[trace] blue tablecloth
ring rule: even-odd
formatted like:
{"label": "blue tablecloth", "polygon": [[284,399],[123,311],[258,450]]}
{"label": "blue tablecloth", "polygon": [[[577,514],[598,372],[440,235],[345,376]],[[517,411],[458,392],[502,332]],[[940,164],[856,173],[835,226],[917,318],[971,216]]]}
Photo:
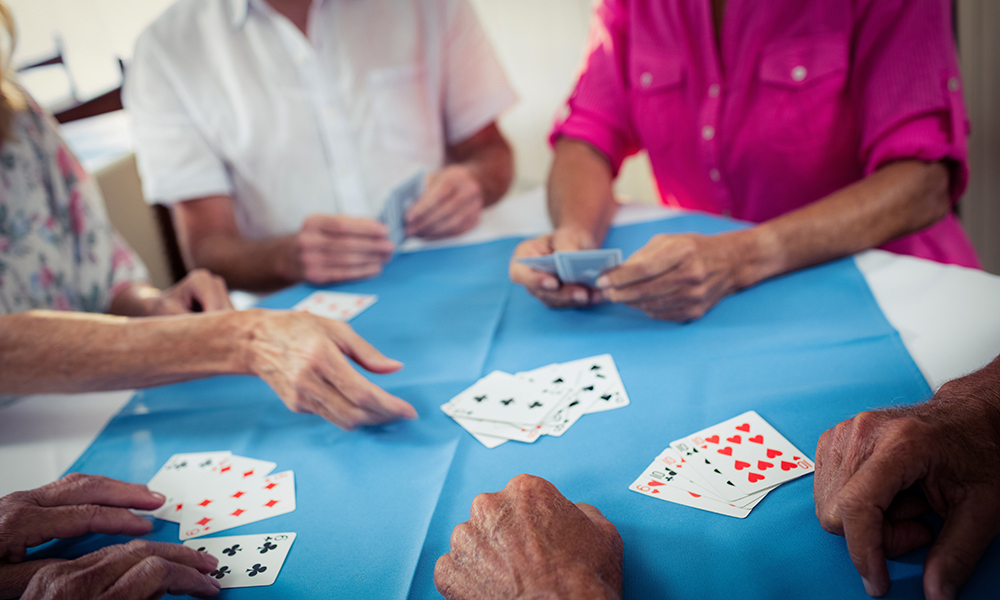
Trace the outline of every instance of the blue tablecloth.
{"label": "blue tablecloth", "polygon": [[[290,414],[265,384],[250,378],[220,378],[141,391],[71,469],[144,483],[172,453],[222,449],[275,462],[296,472],[298,510],[220,535],[295,530],[299,535],[277,582],[272,587],[229,590],[225,598],[438,598],[433,586],[433,563],[447,550],[452,527],[466,519],[475,494],[501,489],[511,477],[526,471],[552,480],[570,499],[595,504],[617,525],[626,543],[626,596],[630,598],[777,598],[867,598],[841,538],[824,533],[814,516],[811,475],[785,485],[770,494],[744,521],[651,499],[626,488],[670,441],[753,408],[810,456],[822,431],[866,408],[925,400],[931,392],[850,259],[773,280],[724,300],[702,320],[684,325],[656,322],[621,305],[563,311],[549,310],[507,280],[507,262],[517,239],[398,255],[379,279],[336,286],[341,291],[379,294],[379,301],[351,324],[386,354],[407,363],[403,372],[371,379],[414,404],[422,417],[417,421],[346,433],[312,416]],[[633,404],[623,409],[584,417],[565,436],[487,450],[440,412],[438,406],[491,369],[515,371],[606,352],[613,354]],[[712,233],[740,226],[722,219],[692,216],[613,229],[606,245],[632,253],[655,233],[693,231]],[[921,597],[922,551],[892,562],[893,597]],[[999,581],[1000,551],[993,547],[963,597],[988,598]],[[34,555],[76,555],[120,539],[94,536],[49,544]],[[313,290],[299,285],[268,298],[264,307],[288,307]],[[150,539],[177,541],[177,525],[159,522]]]}

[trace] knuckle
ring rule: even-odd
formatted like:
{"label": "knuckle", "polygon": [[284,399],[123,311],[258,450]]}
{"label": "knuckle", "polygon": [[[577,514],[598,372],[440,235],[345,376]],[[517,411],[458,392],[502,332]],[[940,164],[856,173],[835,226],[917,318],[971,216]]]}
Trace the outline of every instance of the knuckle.
{"label": "knuckle", "polygon": [[497,493],[481,493],[474,498],[471,507],[470,512],[473,519],[481,518],[496,511],[501,503]]}
{"label": "knuckle", "polygon": [[139,556],[149,556],[155,553],[155,547],[154,543],[143,539],[136,539],[128,542],[128,543],[121,547],[123,552]]}

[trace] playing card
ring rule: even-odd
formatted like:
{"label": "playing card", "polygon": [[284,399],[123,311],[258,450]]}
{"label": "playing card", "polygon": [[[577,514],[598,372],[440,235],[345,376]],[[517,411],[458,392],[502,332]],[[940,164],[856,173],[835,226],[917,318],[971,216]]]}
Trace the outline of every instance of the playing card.
{"label": "playing card", "polygon": [[183,495],[189,483],[197,480],[224,459],[231,458],[231,452],[227,451],[217,452],[185,453],[173,454],[148,482],[147,486],[150,490],[163,494],[166,498],[166,502],[160,508],[153,511],[133,511],[137,514],[152,516],[169,521],[179,523],[183,500]]}
{"label": "playing card", "polygon": [[297,534],[289,532],[208,538],[186,541],[183,545],[201,552],[205,552],[219,559],[218,567],[210,575],[218,580],[222,588],[268,586],[275,582]]}
{"label": "playing card", "polygon": [[555,259],[554,255],[543,255],[545,256],[531,257],[526,257],[518,258],[517,262],[524,264],[534,269],[553,274],[557,274]]}
{"label": "playing card", "polygon": [[285,471],[263,478],[253,478],[237,482],[227,489],[221,487],[199,494],[194,493],[188,494],[187,503],[181,514],[180,539],[184,540],[221,531],[294,511],[296,507],[294,477],[293,471]]}
{"label": "playing card", "polygon": [[707,447],[701,448],[692,441],[694,436],[671,442],[670,447],[680,453],[692,468],[701,476],[703,480],[718,496],[727,501],[736,501],[747,496],[730,478],[713,464]]}
{"label": "playing card", "polygon": [[622,264],[622,253],[620,249],[599,249],[595,250],[584,250],[572,252],[554,252],[556,270],[560,280],[566,283],[574,283],[594,287],[596,280],[606,271]]}
{"label": "playing card", "polygon": [[580,375],[577,381],[579,391],[583,396],[580,402],[586,406],[587,414],[597,413],[622,407],[629,404],[629,399],[613,358],[610,354],[604,354],[562,364],[567,368],[580,370]]}
{"label": "playing card", "polygon": [[448,416],[515,424],[520,426],[531,425],[539,425],[555,407],[555,401],[551,401],[542,394],[537,387],[531,383],[501,371],[493,371],[440,407]]}
{"label": "playing card", "polygon": [[323,291],[316,291],[311,294],[293,306],[291,310],[302,311],[339,321],[349,321],[358,314],[365,310],[376,302],[378,298],[376,295],[369,295]]}
{"label": "playing card", "polygon": [[814,471],[813,464],[807,456],[794,446],[753,410],[695,434],[691,441],[704,449],[711,457],[710,461],[741,490],[749,494],[774,486]]}
{"label": "playing card", "polygon": [[385,201],[379,220],[389,228],[389,239],[397,246],[406,240],[405,225],[406,213],[416,202],[423,192],[425,184],[425,175],[424,171],[419,171],[391,191]]}
{"label": "playing card", "polygon": [[469,433],[478,441],[483,444],[486,448],[491,449],[499,446],[510,440],[504,438],[480,434],[475,433],[470,431]]}
{"label": "playing card", "polygon": [[698,471],[693,468],[674,448],[667,447],[656,459],[665,468],[671,471],[675,471],[679,477],[676,481],[677,485],[687,490],[720,502],[729,503],[742,508],[752,508],[771,490],[765,490],[728,502],[714,492],[711,486]]}
{"label": "playing card", "polygon": [[452,417],[458,424],[474,435],[479,435],[529,443],[536,441],[542,434],[542,425],[526,426],[521,426],[507,423]]}

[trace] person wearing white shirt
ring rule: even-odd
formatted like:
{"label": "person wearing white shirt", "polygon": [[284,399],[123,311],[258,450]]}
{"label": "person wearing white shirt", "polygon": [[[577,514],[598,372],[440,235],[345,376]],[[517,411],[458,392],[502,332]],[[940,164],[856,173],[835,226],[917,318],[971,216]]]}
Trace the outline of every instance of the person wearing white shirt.
{"label": "person wearing white shirt", "polygon": [[511,149],[495,124],[497,116],[517,100],[468,0],[179,0],[139,37],[125,83],[124,102],[132,118],[139,167],[148,201],[171,205],[182,253],[189,267],[203,266],[223,276],[231,287],[261,291],[304,280],[319,284],[376,276],[394,251],[386,226],[375,220],[389,191],[419,171],[429,173],[424,192],[406,215],[406,234],[431,240],[459,234],[477,224],[482,208],[498,200],[508,188],[513,172]]}

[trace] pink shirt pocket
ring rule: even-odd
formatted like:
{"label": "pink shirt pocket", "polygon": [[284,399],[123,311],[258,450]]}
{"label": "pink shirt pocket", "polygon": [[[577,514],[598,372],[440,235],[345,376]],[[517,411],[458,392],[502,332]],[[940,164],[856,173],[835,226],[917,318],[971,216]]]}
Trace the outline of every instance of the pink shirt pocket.
{"label": "pink shirt pocket", "polygon": [[663,152],[672,149],[688,132],[683,128],[691,128],[694,121],[685,98],[686,82],[686,62],[680,53],[641,47],[632,47],[629,63],[629,74],[634,125],[634,130],[639,134],[643,147],[650,151]]}

